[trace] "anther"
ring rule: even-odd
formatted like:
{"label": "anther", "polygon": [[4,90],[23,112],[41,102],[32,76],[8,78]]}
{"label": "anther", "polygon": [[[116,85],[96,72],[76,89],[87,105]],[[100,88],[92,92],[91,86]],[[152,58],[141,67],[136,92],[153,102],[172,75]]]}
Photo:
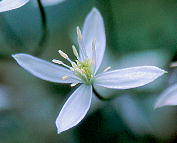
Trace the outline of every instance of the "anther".
{"label": "anther", "polygon": [[64,76],[63,75],[62,80],[66,80],[69,79],[69,76]]}
{"label": "anther", "polygon": [[78,25],[77,28],[77,32],[78,40],[82,40],[82,34],[80,29]]}
{"label": "anther", "polygon": [[177,67],[177,62],[173,62],[170,64],[170,67],[174,68],[172,67]]}
{"label": "anther", "polygon": [[69,58],[67,54],[60,50],[58,51],[61,56],[66,59],[68,59]]}
{"label": "anther", "polygon": [[110,66],[105,69],[104,70],[103,72],[106,72],[112,68]]}
{"label": "anther", "polygon": [[61,61],[59,60],[53,59],[52,62],[57,64],[62,65],[70,69],[71,67],[65,64]]}
{"label": "anther", "polygon": [[67,60],[72,64],[73,60],[72,62],[71,60],[65,52],[64,54],[64,52],[60,50],[58,51],[61,56]]}
{"label": "anther", "polygon": [[72,47],[73,52],[77,59],[79,59],[79,55],[75,46],[73,44]]}
{"label": "anther", "polygon": [[79,83],[73,83],[69,86],[73,87],[77,85]]}
{"label": "anther", "polygon": [[63,64],[63,62],[55,59],[53,59],[52,62],[58,64]]}

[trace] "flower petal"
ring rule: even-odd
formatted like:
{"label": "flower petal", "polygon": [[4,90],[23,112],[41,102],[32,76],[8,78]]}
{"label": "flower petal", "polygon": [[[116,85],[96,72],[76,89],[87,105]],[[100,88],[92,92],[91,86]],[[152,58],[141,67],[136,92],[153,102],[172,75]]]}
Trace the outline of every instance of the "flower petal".
{"label": "flower petal", "polygon": [[177,84],[175,84],[171,86],[164,91],[157,100],[155,104],[154,108],[159,108],[165,106],[173,106],[177,105]]}
{"label": "flower petal", "polygon": [[99,11],[95,8],[93,8],[86,18],[84,23],[83,30],[83,39],[85,46],[86,55],[90,58],[92,58],[93,54],[92,49],[92,43],[95,39],[96,41],[96,45],[95,49],[96,55],[96,67],[95,72],[97,71],[100,65],[101,64],[105,49],[106,43],[106,39],[104,25],[103,19]]}
{"label": "flower petal", "polygon": [[30,1],[28,0],[4,0],[0,1],[0,12],[3,12],[15,9],[19,8],[24,5],[28,2]]}
{"label": "flower petal", "polygon": [[122,89],[126,89],[133,88],[137,87],[142,86],[151,82],[160,76],[165,73],[165,71],[161,69],[154,66],[141,66],[139,67],[126,68],[124,69],[116,70],[103,73],[100,74],[95,77],[95,84],[101,86],[109,88]]}
{"label": "flower petal", "polygon": [[[20,66],[21,66],[26,70],[35,76],[41,79],[53,82],[60,83],[78,83],[79,81],[79,80],[73,73],[73,72],[65,68],[46,61],[32,56],[27,54],[15,54],[17,55],[13,55],[13,57],[17,62]],[[68,76],[70,78],[66,80],[62,80],[63,75],[64,76]]]}
{"label": "flower petal", "polygon": [[88,111],[90,107],[92,95],[92,86],[88,86],[83,84],[78,88],[77,88],[75,92],[71,95],[64,105],[58,116],[56,121],[56,125],[58,130],[58,133],[60,133],[73,127],[77,125],[84,117]]}
{"label": "flower petal", "polygon": [[56,5],[60,3],[66,1],[64,0],[42,0],[42,4],[45,6],[51,6]]}

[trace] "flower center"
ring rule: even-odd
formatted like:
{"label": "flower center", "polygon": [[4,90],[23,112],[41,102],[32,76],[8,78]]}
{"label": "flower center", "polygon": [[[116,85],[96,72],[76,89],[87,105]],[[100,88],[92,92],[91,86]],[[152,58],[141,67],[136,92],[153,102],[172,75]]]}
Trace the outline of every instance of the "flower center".
{"label": "flower center", "polygon": [[[72,47],[73,53],[77,59],[78,60],[72,61],[67,54],[60,50],[58,51],[61,57],[62,57],[67,60],[70,64],[71,65],[68,65],[59,60],[55,59],[52,60],[54,63],[62,65],[67,68],[71,70],[83,83],[89,85],[93,83],[94,79],[94,75],[96,64],[96,49],[95,51],[96,44],[96,40],[95,38],[92,42],[92,55],[91,59],[89,58],[88,58],[85,47],[83,39],[82,34],[79,27],[77,27],[77,37],[80,50],[80,55],[79,55],[75,46],[73,44]],[[62,77],[62,80],[67,80],[72,77],[70,77],[67,75],[66,75]],[[108,67],[102,72],[106,72],[111,69],[111,67]],[[71,86],[72,87],[78,84],[79,83],[72,83]]]}
{"label": "flower center", "polygon": [[[93,73],[92,67],[92,63],[93,63],[91,59],[87,59],[83,61],[78,60],[80,59],[75,60],[75,62],[71,60],[70,59],[67,54],[66,54],[60,50],[58,51],[61,56],[70,62],[71,66],[63,63],[64,62],[54,59],[51,61],[54,62],[54,63],[62,65],[74,72],[74,74],[78,77],[86,84],[91,84],[93,80],[93,76],[94,77],[92,73]],[[67,76],[63,76],[62,79],[65,80],[69,79],[70,77],[66,75]],[[72,50],[76,52],[76,48],[75,50]],[[75,86],[75,84],[71,84],[74,86]],[[75,48],[74,46],[73,48]]]}
{"label": "flower center", "polygon": [[92,67],[91,68],[92,62],[91,60],[86,60],[82,62],[80,61],[75,61],[77,62],[76,66],[77,65],[74,70],[75,70],[75,74],[81,79],[83,80],[85,84],[91,84],[93,80]]}
{"label": "flower center", "polygon": [[[69,60],[70,65],[64,64],[62,61],[54,59],[52,60],[54,63],[62,65],[74,72],[75,75],[80,78],[82,82],[86,84],[92,84],[94,76],[93,73],[94,69],[93,68],[95,63],[93,59],[89,59],[86,54],[84,47],[82,39],[82,35],[80,30],[78,26],[77,29],[78,41],[81,53],[84,58],[84,60],[81,60],[81,59],[77,51],[77,50],[73,44],[72,48],[73,52],[77,60],[73,61],[71,60],[67,54],[60,50],[58,51],[61,57],[65,58],[68,62]],[[66,80],[70,78],[72,78],[66,75],[61,78],[64,80]],[[77,83],[72,83],[71,86],[75,86],[76,84]]]}

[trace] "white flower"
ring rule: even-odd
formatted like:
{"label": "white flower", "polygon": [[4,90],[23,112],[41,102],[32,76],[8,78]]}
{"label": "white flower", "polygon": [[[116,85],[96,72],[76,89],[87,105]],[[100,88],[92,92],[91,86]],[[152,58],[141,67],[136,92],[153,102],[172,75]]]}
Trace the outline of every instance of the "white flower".
{"label": "white flower", "polygon": [[175,84],[171,86],[164,91],[158,98],[156,102],[154,107],[155,109],[158,108],[165,106],[173,106],[177,105],[177,84]]}
{"label": "white flower", "polygon": [[36,76],[44,80],[60,83],[70,83],[72,87],[79,83],[80,85],[76,90],[70,97],[64,105],[56,120],[56,125],[59,133],[73,127],[79,123],[84,117],[88,111],[90,107],[93,92],[92,89],[93,86],[102,86],[107,88],[124,89],[139,87],[151,82],[166,72],[154,66],[145,66],[135,67],[117,70],[109,71],[110,67],[106,68],[102,73],[97,74],[97,71],[102,61],[105,49],[106,43],[105,32],[104,25],[102,17],[97,9],[93,8],[86,18],[83,28],[83,32],[80,31],[79,27],[77,27],[77,31],[79,47],[79,54],[74,46],[72,46],[73,52],[77,59],[78,60],[72,61],[69,56],[60,50],[58,51],[60,55],[68,61],[71,65],[66,65],[61,61],[54,59],[53,62],[63,66],[59,66],[26,54],[19,54],[13,55],[18,64],[31,73]]}
{"label": "white flower", "polygon": [[[0,3],[0,12],[3,12],[19,8],[23,6],[31,0],[1,0]],[[64,1],[65,0],[42,0],[42,3],[47,6],[50,5],[48,6],[53,5],[54,5]]]}

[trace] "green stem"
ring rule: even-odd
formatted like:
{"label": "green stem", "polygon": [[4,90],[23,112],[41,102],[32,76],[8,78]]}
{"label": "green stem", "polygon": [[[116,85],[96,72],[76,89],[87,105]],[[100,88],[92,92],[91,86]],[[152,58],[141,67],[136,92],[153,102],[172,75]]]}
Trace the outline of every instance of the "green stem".
{"label": "green stem", "polygon": [[41,17],[42,25],[41,23],[42,29],[42,35],[40,41],[39,39],[38,47],[35,49],[34,54],[36,56],[37,56],[41,55],[45,48],[45,45],[48,39],[48,32],[47,19],[45,11],[43,6],[41,0],[37,0],[38,4]]}
{"label": "green stem", "polygon": [[93,92],[96,96],[97,98],[103,101],[108,101],[113,99],[117,97],[116,95],[112,95],[108,97],[104,97],[99,94],[93,86]]}

